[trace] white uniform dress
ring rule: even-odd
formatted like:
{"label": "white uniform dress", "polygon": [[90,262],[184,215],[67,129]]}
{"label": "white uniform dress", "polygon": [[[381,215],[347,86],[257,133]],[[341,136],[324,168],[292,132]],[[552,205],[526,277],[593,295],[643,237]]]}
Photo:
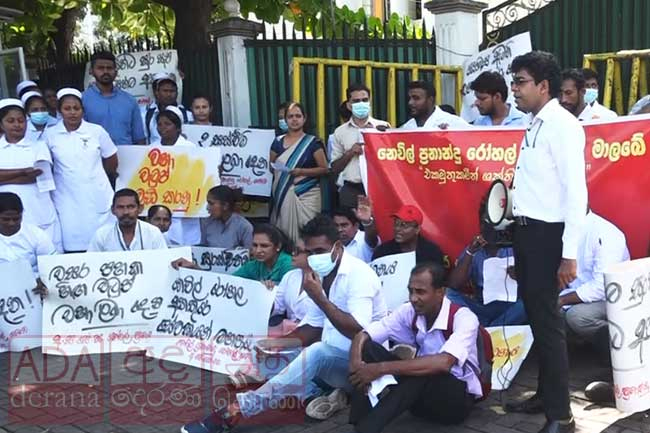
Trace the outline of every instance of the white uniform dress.
{"label": "white uniform dress", "polygon": [[22,223],[19,231],[15,234],[11,236],[5,236],[0,233],[0,262],[10,262],[21,259],[26,259],[32,267],[35,276],[38,276],[37,261],[37,256],[57,254],[52,242],[47,234],[36,226],[28,223]]}
{"label": "white uniform dress", "polygon": [[167,249],[167,244],[163,235],[157,227],[143,221],[138,221],[136,227],[134,237],[129,245],[126,243],[117,221],[105,225],[98,229],[90,243],[88,250],[89,252],[124,251],[147,250],[160,249]]}
{"label": "white uniform dress", "polygon": [[[49,191],[40,192],[36,182],[29,184],[8,184],[0,185],[0,192],[12,192],[18,195],[22,202],[24,210],[23,215],[23,222],[35,225],[46,232],[58,251],[62,251],[61,230],[57,214]],[[33,141],[26,138],[16,143],[8,143],[4,135],[0,139],[0,169],[19,169],[33,167],[36,161],[46,161],[52,164],[52,158],[45,142],[41,141]]]}
{"label": "white uniform dress", "polygon": [[100,126],[83,120],[76,131],[67,131],[62,121],[46,130],[46,141],[53,159],[53,173],[56,189],[52,195],[62,228],[63,246],[65,251],[85,251],[97,229],[113,219],[110,209],[112,201],[113,191],[101,160],[116,155],[117,149],[107,132]]}
{"label": "white uniform dress", "polygon": [[[201,241],[200,218],[178,217],[173,216],[171,225],[166,235],[170,245],[191,246],[198,245]],[[196,144],[186,139],[181,135],[179,135],[178,140],[171,146],[186,147],[197,147]],[[169,147],[162,144],[159,137],[151,146],[164,147]]]}

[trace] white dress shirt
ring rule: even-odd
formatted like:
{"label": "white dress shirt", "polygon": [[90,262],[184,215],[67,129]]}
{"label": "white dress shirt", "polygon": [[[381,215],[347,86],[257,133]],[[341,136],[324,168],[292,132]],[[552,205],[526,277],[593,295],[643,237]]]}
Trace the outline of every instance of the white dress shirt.
{"label": "white dress shirt", "polygon": [[303,273],[301,269],[293,269],[285,274],[277,286],[272,315],[286,314],[287,319],[292,321],[299,322],[306,316],[307,310],[313,302],[304,290],[302,290],[303,277]]}
{"label": "white dress shirt", "polygon": [[56,190],[52,191],[52,198],[61,223],[63,246],[66,251],[85,251],[96,230],[113,219],[110,211],[113,195],[113,191],[103,166],[103,159],[117,154],[117,149],[107,132],[100,126],[83,120],[77,130],[68,132],[63,121],[45,130],[45,138],[53,159],[53,174]]}
{"label": "white dress shirt", "polygon": [[530,122],[530,126],[526,130],[517,162],[513,184],[513,215],[527,217],[551,223],[564,222],[562,257],[566,259],[576,259],[579,239],[587,207],[587,193],[584,150],[586,138],[582,126],[574,116],[560,105],[556,99],[551,99]]}
{"label": "white dress shirt", "polygon": [[56,254],[56,250],[48,235],[42,230],[36,226],[28,223],[22,223],[19,231],[15,234],[11,236],[5,236],[0,233],[0,262],[9,262],[21,259],[26,259],[32,267],[35,276],[38,276],[37,257],[43,255],[51,255]]}
{"label": "white dress shirt", "polygon": [[[354,237],[349,244],[345,245],[345,251],[355,257],[367,263],[371,263],[374,249],[367,244],[365,238],[365,231],[358,230]],[[378,242],[379,245],[379,239]]]}
{"label": "white dress shirt", "polygon": [[590,210],[585,219],[579,242],[577,262],[577,278],[566,289],[561,292],[560,296],[575,292],[584,303],[596,302],[605,300],[604,278],[604,269],[610,265],[629,260],[630,256],[626,243],[625,235],[615,225],[596,214]]}
{"label": "white dress shirt", "polygon": [[[174,245],[187,246],[200,245],[201,239],[200,218],[195,218],[172,216],[172,223],[166,235],[169,242]],[[181,134],[172,146],[177,147],[197,147],[196,144],[188,140]],[[151,145],[157,147],[169,147],[162,144],[159,136]]]}
{"label": "white dress shirt", "polygon": [[398,129],[404,130],[427,129],[440,129],[438,125],[447,124],[449,129],[466,129],[471,125],[460,117],[446,112],[438,106],[436,106],[434,111],[426,121],[422,127],[418,127],[415,118],[411,118]]}
{"label": "white dress shirt", "polygon": [[88,252],[127,251],[144,250],[167,249],[167,242],[158,227],[143,221],[138,221],[136,224],[135,234],[131,242],[127,244],[117,222],[107,224],[99,228],[92,239],[88,248]]}
{"label": "white dress shirt", "polygon": [[[387,314],[387,307],[381,289],[381,283],[375,272],[365,263],[344,251],[335,279],[330,287],[328,299],[340,310],[353,316],[359,325],[365,329],[373,322],[380,320]],[[325,314],[315,303],[311,303],[304,318],[299,326],[308,325],[322,328],[322,342],[345,351],[349,351],[351,340],[338,331]]]}
{"label": "white dress shirt", "polygon": [[614,119],[618,117],[617,113],[599,104],[597,100],[591,105],[587,104],[582,112],[578,117],[579,121],[602,120],[609,120]]}

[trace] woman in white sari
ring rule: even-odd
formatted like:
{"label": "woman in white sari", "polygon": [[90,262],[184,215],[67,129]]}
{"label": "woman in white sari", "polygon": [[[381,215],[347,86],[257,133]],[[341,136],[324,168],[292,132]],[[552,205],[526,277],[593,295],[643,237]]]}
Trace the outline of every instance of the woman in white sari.
{"label": "woman in white sari", "polygon": [[328,174],[328,163],[323,144],[320,139],[304,132],[306,117],[303,107],[298,103],[292,103],[287,107],[285,117],[288,127],[287,133],[275,139],[270,152],[270,161],[283,168],[274,171],[274,176],[271,205],[271,222],[288,235],[294,243],[299,239],[299,229],[322,210],[322,202],[320,182],[322,177]]}

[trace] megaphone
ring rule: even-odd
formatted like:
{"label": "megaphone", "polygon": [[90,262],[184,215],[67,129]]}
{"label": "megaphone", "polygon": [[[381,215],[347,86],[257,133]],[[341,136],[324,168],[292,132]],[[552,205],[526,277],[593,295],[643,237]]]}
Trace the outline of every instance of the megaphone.
{"label": "megaphone", "polygon": [[493,225],[496,230],[504,230],[512,221],[512,192],[502,180],[495,180],[491,185],[488,192],[487,203],[487,222],[492,225]]}

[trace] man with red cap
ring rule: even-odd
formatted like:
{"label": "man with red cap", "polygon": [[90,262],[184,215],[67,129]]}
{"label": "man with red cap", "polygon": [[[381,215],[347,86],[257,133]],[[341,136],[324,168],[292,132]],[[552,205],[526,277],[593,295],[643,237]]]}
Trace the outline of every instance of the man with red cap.
{"label": "man with red cap", "polygon": [[416,257],[416,263],[427,262],[439,263],[444,265],[443,258],[443,254],[439,246],[420,235],[423,216],[420,210],[416,207],[412,205],[403,205],[396,213],[391,216],[394,218],[394,238],[391,240],[378,246],[375,250],[373,256],[373,260],[385,256],[415,251]]}

